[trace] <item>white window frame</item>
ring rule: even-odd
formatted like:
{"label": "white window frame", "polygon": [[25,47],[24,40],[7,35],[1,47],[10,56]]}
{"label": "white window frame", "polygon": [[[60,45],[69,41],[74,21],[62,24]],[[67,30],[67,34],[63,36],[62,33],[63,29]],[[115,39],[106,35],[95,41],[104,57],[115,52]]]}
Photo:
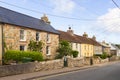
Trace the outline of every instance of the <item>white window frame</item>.
{"label": "white window frame", "polygon": [[51,55],[51,50],[50,46],[46,46],[46,55]]}
{"label": "white window frame", "polygon": [[[20,41],[26,41],[26,31],[24,29],[20,29]],[[23,30],[23,34],[21,34],[21,30]],[[23,36],[23,39],[21,39],[21,36]]]}
{"label": "white window frame", "polygon": [[49,33],[47,33],[46,39],[47,43],[50,43],[51,41],[51,37]]}
{"label": "white window frame", "polygon": [[[40,40],[40,32],[37,31],[36,34],[36,41],[41,41]],[[37,32],[38,34],[39,39],[37,40]]]}

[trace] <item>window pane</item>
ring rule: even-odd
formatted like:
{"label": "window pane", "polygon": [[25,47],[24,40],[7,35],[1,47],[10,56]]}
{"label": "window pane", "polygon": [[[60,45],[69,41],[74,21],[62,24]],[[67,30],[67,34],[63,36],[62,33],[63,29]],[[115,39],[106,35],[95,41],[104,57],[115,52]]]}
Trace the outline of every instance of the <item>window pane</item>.
{"label": "window pane", "polygon": [[49,41],[50,43],[50,34],[47,33],[46,39],[48,43]]}
{"label": "window pane", "polygon": [[39,41],[39,32],[36,32],[36,41]]}
{"label": "window pane", "polygon": [[50,55],[50,47],[48,45],[46,48],[46,54],[49,55]]}
{"label": "window pane", "polygon": [[49,54],[49,48],[48,50],[49,47],[47,45],[46,50],[46,54]]}
{"label": "window pane", "polygon": [[24,30],[22,28],[20,31],[20,40],[24,40]]}
{"label": "window pane", "polygon": [[20,51],[24,51],[25,46],[21,45],[20,46]]}

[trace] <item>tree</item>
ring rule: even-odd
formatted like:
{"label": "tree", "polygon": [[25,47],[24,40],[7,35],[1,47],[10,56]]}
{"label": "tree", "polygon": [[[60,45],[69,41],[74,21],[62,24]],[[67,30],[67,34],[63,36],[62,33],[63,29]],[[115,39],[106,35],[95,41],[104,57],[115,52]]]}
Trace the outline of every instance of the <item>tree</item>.
{"label": "tree", "polygon": [[60,41],[58,50],[56,51],[60,53],[55,57],[57,58],[61,58],[68,55],[71,55],[71,52],[72,50],[68,41],[66,41],[62,40],[63,41]]}
{"label": "tree", "polygon": [[29,44],[28,43],[28,48],[31,52],[32,51],[42,52],[43,44],[43,42],[41,41],[36,42],[36,41],[31,40]]}

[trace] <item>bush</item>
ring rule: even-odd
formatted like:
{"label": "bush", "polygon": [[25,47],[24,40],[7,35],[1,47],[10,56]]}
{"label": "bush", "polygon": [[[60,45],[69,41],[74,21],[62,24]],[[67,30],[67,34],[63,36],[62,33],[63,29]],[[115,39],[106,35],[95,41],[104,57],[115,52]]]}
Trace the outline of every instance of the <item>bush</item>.
{"label": "bush", "polygon": [[8,63],[10,61],[22,62],[24,58],[30,58],[32,62],[33,61],[42,61],[43,59],[43,57],[41,53],[40,52],[36,52],[24,51],[10,50],[6,51],[6,52],[3,56],[5,64],[6,63]]}
{"label": "bush", "polygon": [[105,59],[109,57],[107,54],[108,53],[103,52],[103,54],[96,54],[93,56],[98,56],[102,59]]}
{"label": "bush", "polygon": [[71,51],[71,55],[72,54],[74,58],[78,57],[78,53],[80,52],[76,51],[72,50],[74,51]]}
{"label": "bush", "polygon": [[105,59],[109,56],[105,53],[103,53],[100,57],[100,58]]}

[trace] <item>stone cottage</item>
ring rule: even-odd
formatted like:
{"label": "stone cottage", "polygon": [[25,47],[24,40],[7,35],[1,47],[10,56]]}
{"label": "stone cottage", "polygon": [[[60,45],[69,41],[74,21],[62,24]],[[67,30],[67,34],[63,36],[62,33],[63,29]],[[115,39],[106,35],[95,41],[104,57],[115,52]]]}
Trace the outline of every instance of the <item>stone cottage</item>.
{"label": "stone cottage", "polygon": [[28,50],[28,45],[30,41],[31,40],[38,41],[42,41],[44,44],[42,51],[43,54],[45,58],[50,58],[50,59],[54,58],[54,57],[56,53],[56,49],[58,48],[59,42],[59,32],[53,28],[50,24],[50,21],[49,21],[47,16],[45,15],[39,19],[26,15],[10,10],[2,7],[0,7],[0,60],[2,60],[2,54],[4,54],[4,42],[5,42],[8,49],[17,50],[21,50],[25,51]]}
{"label": "stone cottage", "polygon": [[99,54],[99,55],[103,53],[102,50],[102,45],[97,41],[95,36],[91,37],[93,38],[89,38],[92,42],[94,46],[94,54]]}
{"label": "stone cottage", "polygon": [[104,41],[99,43],[102,45],[102,52],[104,52],[110,55],[110,48],[109,44]]}

